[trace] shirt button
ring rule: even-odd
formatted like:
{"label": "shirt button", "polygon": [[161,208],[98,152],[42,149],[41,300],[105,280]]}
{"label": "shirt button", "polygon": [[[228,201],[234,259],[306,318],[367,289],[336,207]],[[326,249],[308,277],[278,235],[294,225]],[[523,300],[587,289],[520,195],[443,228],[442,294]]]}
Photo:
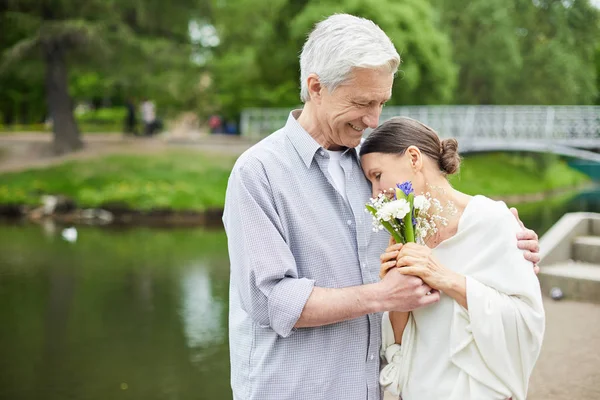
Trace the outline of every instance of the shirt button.
{"label": "shirt button", "polygon": [[370,360],[373,360],[374,359],[374,355],[372,353],[370,356]]}
{"label": "shirt button", "polygon": [[325,153],[324,152],[324,151],[320,150],[322,151],[319,152],[322,157]]}
{"label": "shirt button", "polygon": [[352,221],[351,220],[347,220],[347,223],[349,226],[352,225]]}

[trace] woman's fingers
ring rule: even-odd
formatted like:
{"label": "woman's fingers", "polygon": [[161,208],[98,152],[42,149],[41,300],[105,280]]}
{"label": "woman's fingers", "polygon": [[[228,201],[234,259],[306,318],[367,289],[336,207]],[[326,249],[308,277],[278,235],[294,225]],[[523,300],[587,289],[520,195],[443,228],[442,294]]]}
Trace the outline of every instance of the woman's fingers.
{"label": "woman's fingers", "polygon": [[391,251],[381,254],[380,259],[380,261],[383,263],[388,261],[395,260],[398,256],[399,252],[397,251]]}
{"label": "woman's fingers", "polygon": [[408,255],[404,255],[400,254],[399,255],[396,260],[396,264],[399,268],[400,267],[412,266],[419,263],[421,258]]}
{"label": "woman's fingers", "polygon": [[399,251],[403,248],[403,244],[393,244],[387,247],[385,251],[386,252]]}
{"label": "woman's fingers", "polygon": [[422,268],[418,267],[414,267],[406,266],[407,267],[398,268],[398,270],[401,274],[406,275],[410,275],[420,277],[423,273]]}
{"label": "woman's fingers", "polygon": [[396,262],[394,259],[393,261],[389,261],[381,264],[380,271],[380,275],[379,273],[381,280],[387,274],[389,270],[395,267],[396,267]]}
{"label": "woman's fingers", "polygon": [[402,256],[412,256],[416,257],[418,256],[427,257],[430,251],[427,247],[419,245],[412,243],[408,243],[402,247],[399,252],[400,254],[399,259],[401,255]]}

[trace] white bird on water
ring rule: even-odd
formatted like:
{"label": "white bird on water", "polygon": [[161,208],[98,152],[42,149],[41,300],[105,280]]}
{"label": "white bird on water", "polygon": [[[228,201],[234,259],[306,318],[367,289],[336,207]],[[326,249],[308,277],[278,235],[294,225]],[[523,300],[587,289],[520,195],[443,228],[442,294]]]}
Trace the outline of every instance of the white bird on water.
{"label": "white bird on water", "polygon": [[65,240],[72,243],[76,242],[78,233],[76,229],[74,227],[70,227],[63,230],[61,235]]}

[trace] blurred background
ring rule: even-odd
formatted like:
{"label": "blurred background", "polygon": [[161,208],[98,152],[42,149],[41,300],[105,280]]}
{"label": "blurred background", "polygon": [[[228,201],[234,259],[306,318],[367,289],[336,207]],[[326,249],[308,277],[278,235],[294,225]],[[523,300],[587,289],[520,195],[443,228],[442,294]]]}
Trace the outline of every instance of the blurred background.
{"label": "blurred background", "polygon": [[[225,235],[220,221],[228,175],[241,152],[283,125],[291,109],[299,107],[299,52],[314,23],[338,11],[374,20],[392,39],[403,60],[382,120],[402,114],[428,123],[444,137],[458,137],[464,162],[452,184],[468,193],[486,195],[517,207],[524,223],[542,236],[568,212],[600,212],[600,0],[146,0],[4,0],[0,2],[0,399],[230,399],[227,323],[229,270]],[[600,275],[576,283],[589,285],[591,296],[553,301],[545,287],[548,328],[543,352],[531,382],[530,399],[600,399]],[[589,249],[584,263],[600,270],[599,230],[584,240]]]}

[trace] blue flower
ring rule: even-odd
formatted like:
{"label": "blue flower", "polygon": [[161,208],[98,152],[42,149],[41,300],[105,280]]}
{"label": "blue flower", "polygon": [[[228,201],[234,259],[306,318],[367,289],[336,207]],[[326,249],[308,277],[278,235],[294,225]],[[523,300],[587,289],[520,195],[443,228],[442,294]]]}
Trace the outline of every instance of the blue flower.
{"label": "blue flower", "polygon": [[406,181],[405,183],[395,185],[401,190],[402,190],[405,195],[408,196],[409,194],[414,192],[412,187],[412,183],[410,181]]}

